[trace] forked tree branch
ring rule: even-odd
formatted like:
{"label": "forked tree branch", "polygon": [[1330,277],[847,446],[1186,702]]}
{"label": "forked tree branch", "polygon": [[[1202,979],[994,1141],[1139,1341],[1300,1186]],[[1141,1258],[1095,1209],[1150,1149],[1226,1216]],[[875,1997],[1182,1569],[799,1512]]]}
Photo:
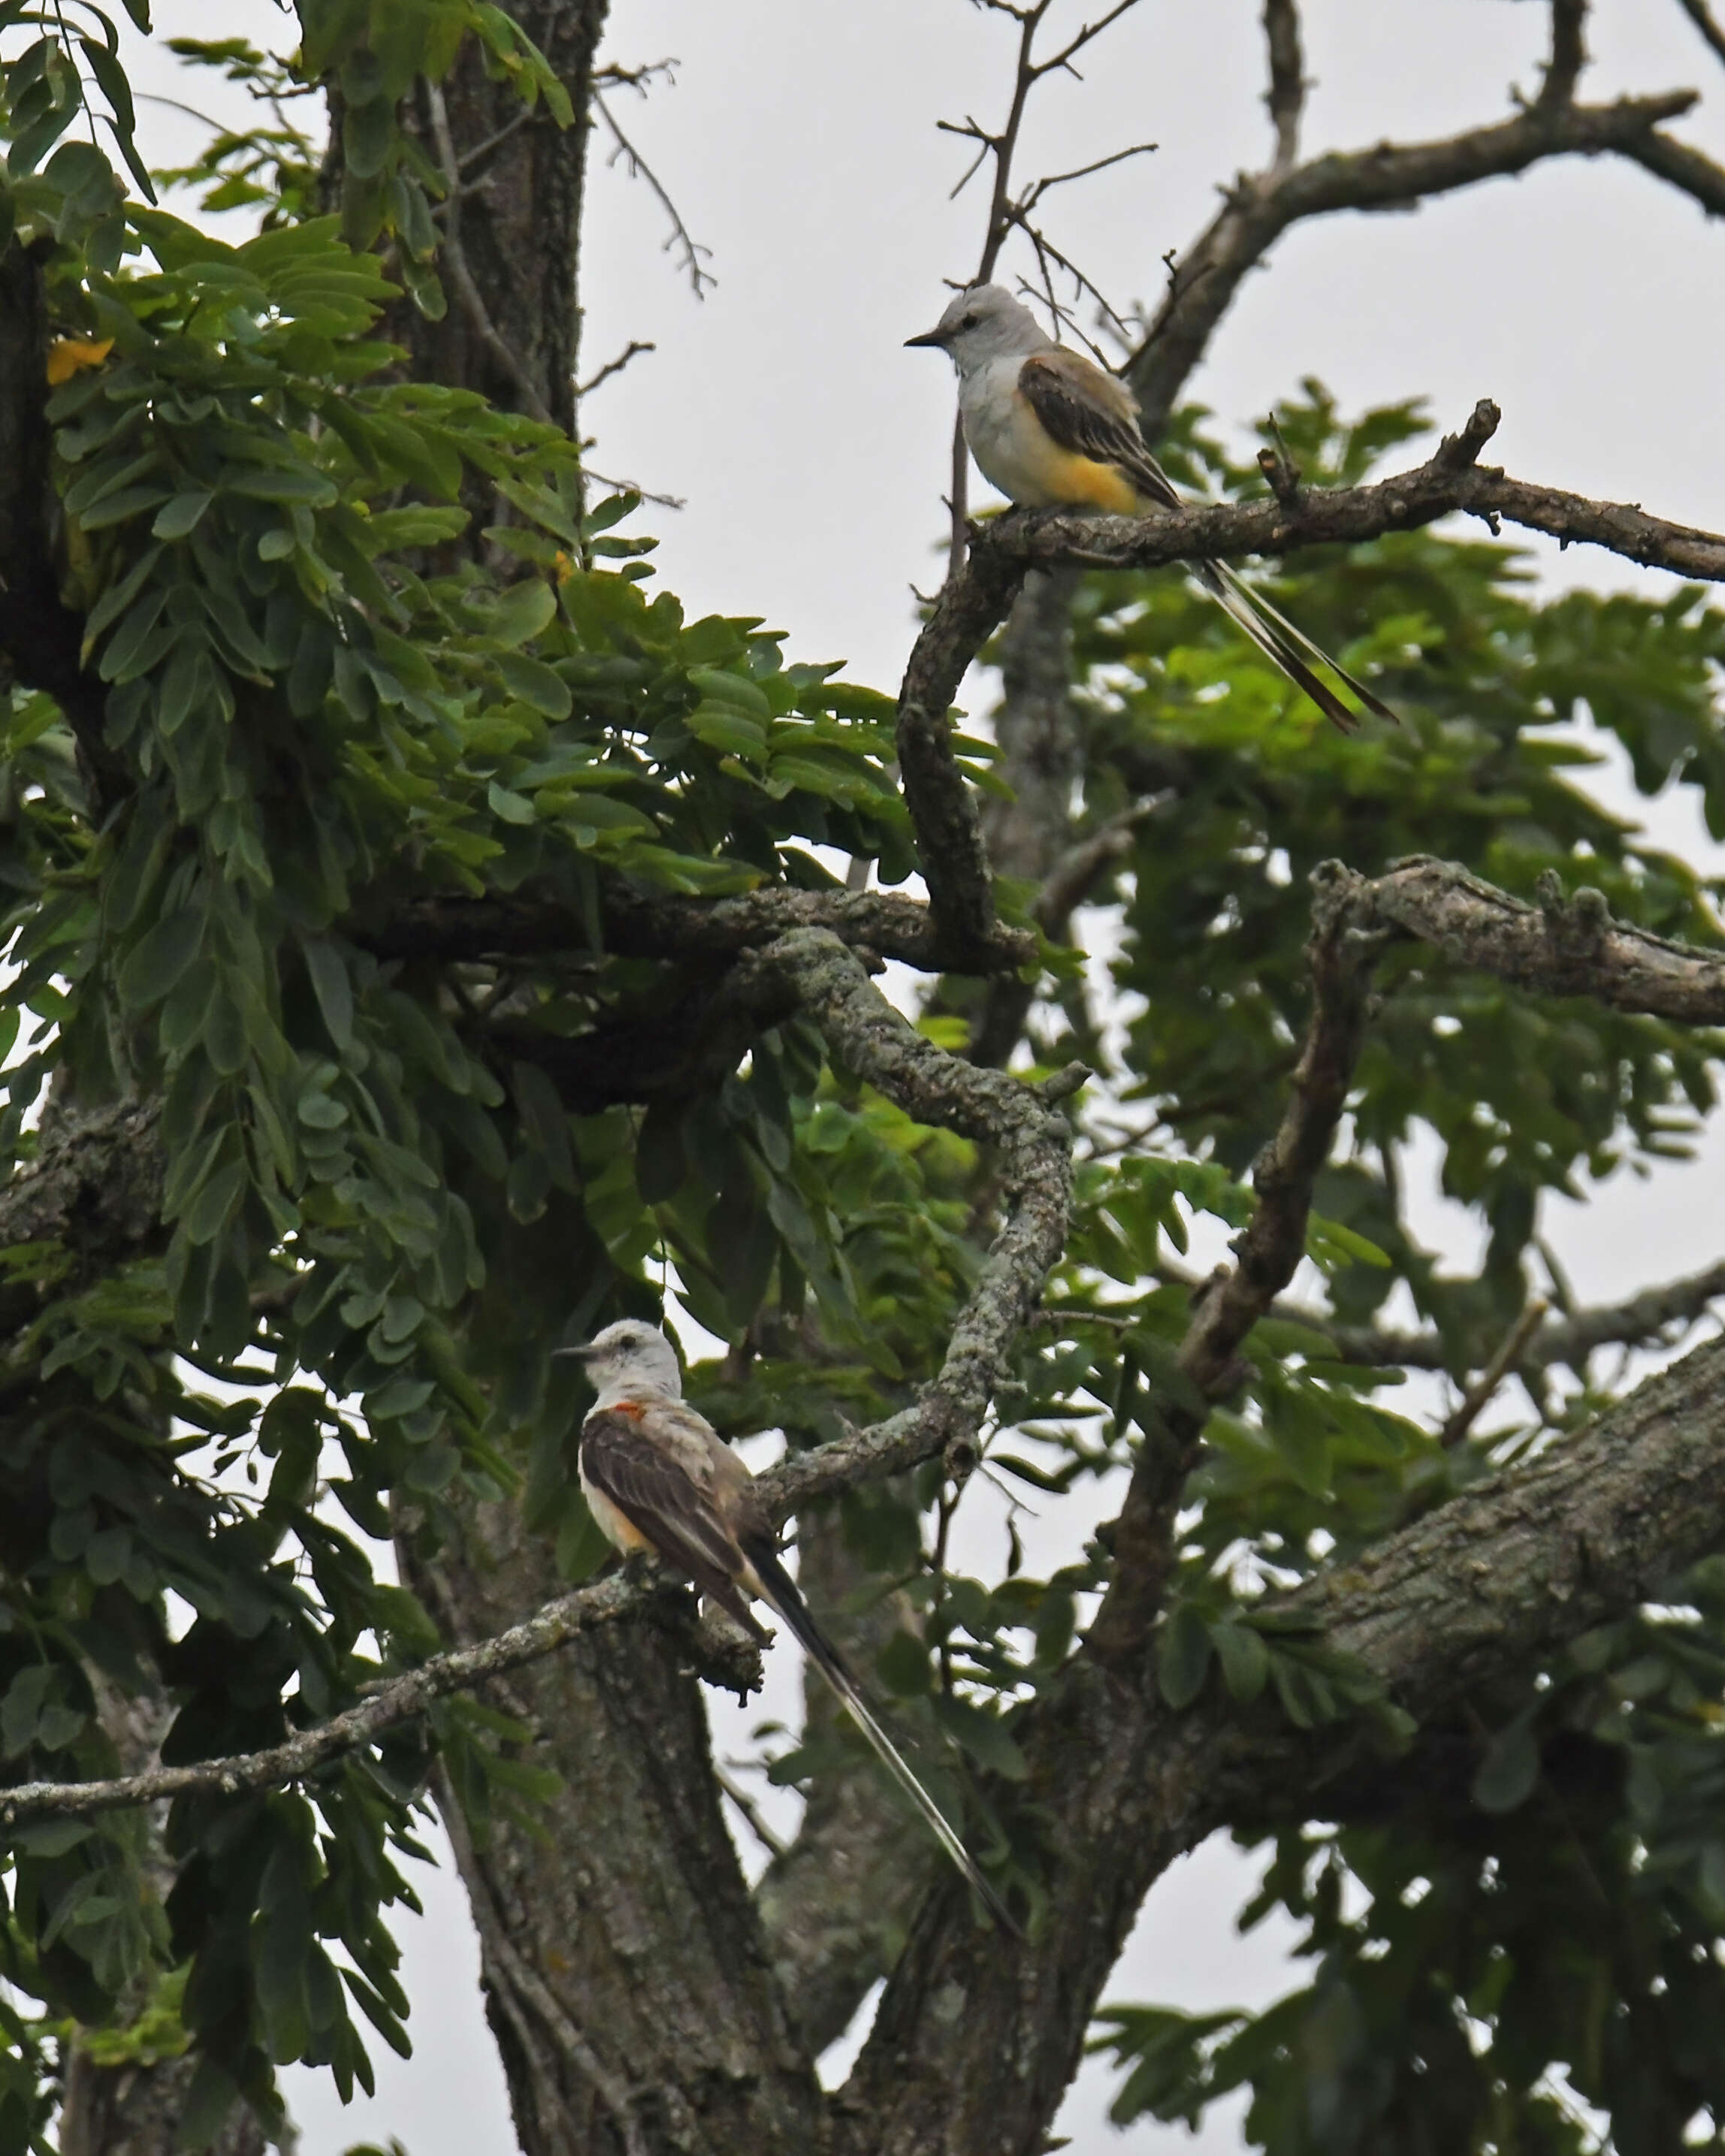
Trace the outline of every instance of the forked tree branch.
{"label": "forked tree branch", "polygon": [[1117,570],[1255,553],[1278,556],[1314,543],[1361,543],[1390,531],[1420,528],[1455,510],[1543,531],[1563,542],[1594,543],[1628,559],[1703,581],[1725,581],[1725,536],[1648,516],[1638,506],[1604,502],[1512,479],[1476,461],[1499,420],[1496,406],[1483,399],[1459,434],[1445,439],[1423,466],[1366,486],[1328,490],[1302,489],[1284,499],[1190,506],[1127,519],[1058,511],[1008,513],[978,532],[964,569],[948,580],[914,644],[901,688],[897,737],[902,781],[939,933],[950,948],[983,952],[996,933],[988,861],[975,799],[952,754],[950,706],[969,665],[1004,618],[1029,569],[1069,565]]}
{"label": "forked tree branch", "polygon": [[1555,995],[1584,995],[1615,1009],[1650,1014],[1681,1024],[1725,1025],[1725,955],[1676,942],[1612,918],[1601,893],[1584,888],[1567,900],[1553,884],[1542,890],[1540,905],[1530,905],[1478,879],[1456,864],[1418,856],[1396,862],[1381,876],[1367,880],[1331,863],[1330,872],[1347,880],[1350,916],[1361,931],[1389,928],[1434,944],[1451,959],[1531,991]]}
{"label": "forked tree branch", "polygon": [[[858,958],[829,932],[803,928],[747,962],[798,1004],[823,1033],[832,1056],[922,1123],[940,1125],[999,1149],[1005,1219],[950,1338],[940,1372],[914,1405],[882,1423],[787,1460],[757,1480],[773,1517],[780,1521],[811,1500],[943,1455],[961,1474],[973,1458],[982,1422],[1065,1239],[1070,1204],[1071,1130],[1055,1104],[1083,1081],[1081,1070],[1039,1090],[942,1052],[915,1030],[872,984]],[[199,1792],[227,1794],[297,1780],[421,1713],[438,1699],[550,1653],[580,1632],[645,1613],[652,1589],[624,1576],[557,1598],[521,1624],[471,1646],[434,1657],[328,1722],[258,1752],[100,1782],[26,1784],[0,1791],[0,1825],[46,1816],[76,1816]]]}
{"label": "forked tree branch", "polygon": [[[870,2040],[842,2095],[836,2156],[922,2156],[932,2147],[968,2156],[1035,2148],[1076,2067],[1091,2011],[1153,1881],[1218,1826],[1322,1815],[1324,1789],[1370,1768],[1373,1732],[1363,1722],[1295,1730],[1266,1698],[1250,1711],[1232,1703],[1215,1681],[1193,1708],[1171,1711],[1158,1695],[1150,1660],[1104,1676],[1081,1652],[1014,1727],[1028,1762],[1024,1804],[1051,1825],[1040,1848],[1040,1920],[1029,1945],[1005,1942],[967,1921],[961,1884],[939,1878],[886,1988]],[[1281,1607],[1310,1616],[1332,1645],[1356,1657],[1395,1702],[1425,1723],[1507,1671],[1527,1670],[1586,1630],[1669,1593],[1686,1565],[1725,1543],[1725,1343],[1711,1343],[1644,1385],[1580,1435],[1461,1492],[1414,1523],[1315,1578]]]}
{"label": "forked tree branch", "polygon": [[1725,188],[1725,170],[1657,132],[1662,123],[1681,116],[1697,101],[1696,91],[1676,91],[1598,105],[1540,101],[1502,121],[1424,143],[1377,143],[1352,152],[1328,151],[1280,175],[1241,176],[1225,193],[1222,208],[1183,259],[1126,377],[1138,400],[1147,434],[1154,439],[1245,277],[1293,224],[1337,212],[1399,209],[1497,177],[1516,174],[1553,156],[1615,153],[1643,163],[1713,210]]}

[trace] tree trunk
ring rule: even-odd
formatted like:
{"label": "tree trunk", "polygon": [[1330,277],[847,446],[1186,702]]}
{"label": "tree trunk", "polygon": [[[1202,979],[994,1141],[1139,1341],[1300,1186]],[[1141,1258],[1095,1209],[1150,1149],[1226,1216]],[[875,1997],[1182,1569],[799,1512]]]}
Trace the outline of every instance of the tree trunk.
{"label": "tree trunk", "polygon": [[[791,2030],[752,1902],[719,1809],[701,1691],[670,1639],[648,1626],[629,1626],[612,1635],[594,1635],[487,1689],[486,1700],[533,1731],[526,1759],[558,1774],[564,1787],[552,1802],[483,1820],[444,1783],[439,1794],[479,1929],[487,2014],[504,2062],[518,2135],[526,2156],[806,2155],[824,2145],[823,2102],[809,2058]],[[560,1590],[550,1553],[511,1503],[461,1506],[460,1543],[428,1556],[407,1531],[397,1535],[403,1572],[453,1645],[495,1633]]]}

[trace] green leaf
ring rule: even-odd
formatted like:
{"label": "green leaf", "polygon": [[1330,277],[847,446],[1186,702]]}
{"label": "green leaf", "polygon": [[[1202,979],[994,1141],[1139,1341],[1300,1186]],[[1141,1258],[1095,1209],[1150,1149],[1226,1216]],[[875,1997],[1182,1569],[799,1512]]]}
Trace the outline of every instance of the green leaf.
{"label": "green leaf", "polygon": [[188,536],[196,527],[214,497],[208,490],[195,490],[176,494],[164,505],[154,521],[151,529],[153,537],[166,541],[177,541]]}
{"label": "green leaf", "polygon": [[1197,1610],[1189,1604],[1179,1604],[1165,1616],[1159,1629],[1158,1651],[1158,1686],[1163,1700],[1170,1708],[1178,1712],[1191,1705],[1202,1691],[1214,1649],[1210,1630]]}
{"label": "green leaf", "polygon": [[1226,1620],[1211,1625],[1209,1629],[1229,1693],[1238,1702],[1248,1705],[1261,1694],[1270,1676],[1270,1656],[1262,1637],[1249,1625]]}
{"label": "green leaf", "polygon": [[345,1055],[353,1045],[354,1001],[352,980],[346,961],[326,938],[305,938],[302,946],[309,973],[326,1027],[336,1050]]}
{"label": "green leaf", "polygon": [[1541,1754],[1531,1709],[1495,1733],[1471,1784],[1472,1799],[1482,1810],[1497,1815],[1512,1811],[1526,1801],[1537,1786],[1541,1771]]}
{"label": "green leaf", "polygon": [[198,957],[202,947],[207,917],[202,907],[188,905],[163,916],[148,929],[121,967],[117,983],[122,1004],[136,1012],[148,1009],[165,998]]}

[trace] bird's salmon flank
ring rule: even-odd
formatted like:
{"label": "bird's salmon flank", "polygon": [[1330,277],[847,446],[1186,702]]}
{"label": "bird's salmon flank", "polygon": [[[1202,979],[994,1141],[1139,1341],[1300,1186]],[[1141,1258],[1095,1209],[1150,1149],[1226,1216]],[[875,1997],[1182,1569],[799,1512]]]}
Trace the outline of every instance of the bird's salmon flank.
{"label": "bird's salmon flank", "polygon": [[[1122,384],[1084,357],[1060,346],[1045,333],[1030,312],[999,285],[983,285],[959,293],[934,329],[906,342],[947,351],[958,371],[960,409],[966,440],[982,474],[1014,504],[1029,508],[1070,507],[1121,515],[1183,506],[1179,495],[1143,440],[1132,398]],[[1394,723],[1395,713],[1223,562],[1206,559],[1193,564],[1193,572],[1254,644],[1344,732],[1356,729],[1358,715],[1314,669],[1322,668],[1351,690],[1368,711]]]}

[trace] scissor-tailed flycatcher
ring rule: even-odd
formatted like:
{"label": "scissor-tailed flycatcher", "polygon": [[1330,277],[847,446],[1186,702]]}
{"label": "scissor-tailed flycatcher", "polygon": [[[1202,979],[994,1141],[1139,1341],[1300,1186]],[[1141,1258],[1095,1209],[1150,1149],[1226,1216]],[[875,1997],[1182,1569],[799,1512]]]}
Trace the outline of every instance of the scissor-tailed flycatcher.
{"label": "scissor-tailed flycatcher", "polygon": [[[984,476],[1014,503],[1032,508],[1077,507],[1126,515],[1185,504],[1142,438],[1133,398],[1121,383],[1089,360],[1048,337],[1029,311],[999,285],[980,285],[957,294],[933,330],[906,341],[947,351],[958,372],[960,412],[968,446]],[[1391,710],[1223,562],[1206,560],[1193,563],[1193,572],[1252,642],[1345,732],[1355,730],[1357,716],[1312,670],[1312,660],[1327,668],[1376,715],[1394,722]]]}
{"label": "scissor-tailed flycatcher", "polygon": [[649,1550],[682,1573],[764,1646],[772,1636],[754,1617],[747,1597],[765,1601],[788,1626],[997,1922],[1016,1935],[1017,1926],[942,1812],[870,1712],[839,1656],[817,1626],[797,1586],[779,1559],[773,1527],[746,1465],[683,1399],[676,1353],[662,1332],[639,1320],[624,1319],[608,1327],[584,1347],[559,1352],[583,1358],[598,1395],[582,1428],[578,1466],[580,1484],[594,1518],[609,1540],[624,1554]]}

